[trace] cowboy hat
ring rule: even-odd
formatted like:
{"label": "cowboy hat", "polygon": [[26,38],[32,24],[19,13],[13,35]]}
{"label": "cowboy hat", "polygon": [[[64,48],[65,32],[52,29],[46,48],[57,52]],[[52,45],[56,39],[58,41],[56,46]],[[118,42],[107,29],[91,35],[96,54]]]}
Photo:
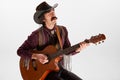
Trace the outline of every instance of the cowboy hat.
{"label": "cowboy hat", "polygon": [[47,3],[45,1],[43,2],[36,7],[36,13],[35,11],[33,18],[34,16],[34,21],[39,24],[42,24],[42,21],[40,19],[43,14],[51,10],[52,9],[56,8],[58,5],[57,3],[52,6],[51,6]]}

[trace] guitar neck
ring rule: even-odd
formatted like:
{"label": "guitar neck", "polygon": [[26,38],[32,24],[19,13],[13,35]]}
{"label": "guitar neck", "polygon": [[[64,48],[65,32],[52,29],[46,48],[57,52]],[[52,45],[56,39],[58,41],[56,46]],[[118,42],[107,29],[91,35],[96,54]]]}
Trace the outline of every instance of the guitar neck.
{"label": "guitar neck", "polygon": [[[62,50],[60,50],[54,54],[48,55],[49,59],[55,58],[61,55],[63,55],[63,54],[68,54],[75,51],[78,48],[81,46],[79,45],[80,43],[77,44]],[[85,42],[85,43],[93,43],[93,44],[96,44],[96,43],[106,39],[106,36],[104,34],[100,34],[96,36],[92,36],[90,39],[86,39],[83,42]],[[81,42],[82,43],[82,42]]]}
{"label": "guitar neck", "polygon": [[59,50],[57,53],[50,55],[49,54],[50,59],[55,58],[59,56],[64,54],[68,54],[75,51],[76,49],[80,47],[79,44],[75,44],[77,45],[74,45],[63,50]]}
{"label": "guitar neck", "polygon": [[81,46],[79,44],[75,44],[77,45],[74,45],[63,50],[62,51],[63,54],[68,54],[74,51]]}

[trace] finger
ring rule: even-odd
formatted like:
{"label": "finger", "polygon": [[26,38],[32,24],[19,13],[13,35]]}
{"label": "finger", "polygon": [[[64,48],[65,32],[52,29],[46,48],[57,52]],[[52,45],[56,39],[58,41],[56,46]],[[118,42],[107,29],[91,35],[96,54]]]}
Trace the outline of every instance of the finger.
{"label": "finger", "polygon": [[48,62],[48,60],[40,60],[41,63],[44,64]]}
{"label": "finger", "polygon": [[43,59],[47,59],[47,56],[43,54],[40,54],[40,58]]}
{"label": "finger", "polygon": [[45,55],[43,55],[44,59],[45,59],[49,58]]}
{"label": "finger", "polygon": [[47,63],[48,61],[49,60],[44,60],[43,64]]}

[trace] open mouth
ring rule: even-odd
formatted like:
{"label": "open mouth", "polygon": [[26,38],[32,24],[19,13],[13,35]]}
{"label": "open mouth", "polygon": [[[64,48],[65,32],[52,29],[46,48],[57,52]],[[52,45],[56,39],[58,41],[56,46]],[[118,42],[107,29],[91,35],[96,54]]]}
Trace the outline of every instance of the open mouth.
{"label": "open mouth", "polygon": [[56,20],[58,18],[55,16],[54,15],[51,19],[51,21]]}

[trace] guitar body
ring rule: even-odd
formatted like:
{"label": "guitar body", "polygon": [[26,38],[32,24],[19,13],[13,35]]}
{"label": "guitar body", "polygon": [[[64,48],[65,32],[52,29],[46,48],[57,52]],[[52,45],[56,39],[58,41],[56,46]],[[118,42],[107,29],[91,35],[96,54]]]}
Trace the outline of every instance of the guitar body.
{"label": "guitar body", "polygon": [[[20,60],[20,69],[23,80],[44,80],[47,75],[52,71],[55,70],[53,71],[58,71],[59,69],[58,65],[57,64],[59,60],[59,57],[56,58],[51,60],[50,61],[50,62],[46,64],[41,64],[39,61],[35,60],[36,67],[36,71],[33,66],[33,62],[34,61],[30,60],[29,67],[28,71],[26,67],[24,67],[24,60],[22,57]],[[55,47],[51,46],[47,46],[44,50],[40,51],[36,51],[36,52],[44,54],[54,54],[58,51],[57,50]]]}

